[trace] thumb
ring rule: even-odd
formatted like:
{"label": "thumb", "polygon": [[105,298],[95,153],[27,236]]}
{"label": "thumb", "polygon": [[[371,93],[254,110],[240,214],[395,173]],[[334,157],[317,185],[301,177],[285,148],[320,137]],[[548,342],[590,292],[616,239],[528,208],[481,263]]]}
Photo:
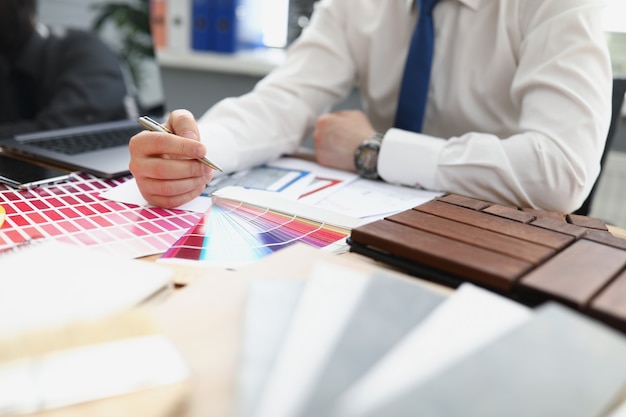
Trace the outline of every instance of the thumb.
{"label": "thumb", "polygon": [[169,117],[168,123],[175,134],[189,139],[198,140],[200,139],[197,123],[192,113],[187,110],[181,109],[172,111]]}

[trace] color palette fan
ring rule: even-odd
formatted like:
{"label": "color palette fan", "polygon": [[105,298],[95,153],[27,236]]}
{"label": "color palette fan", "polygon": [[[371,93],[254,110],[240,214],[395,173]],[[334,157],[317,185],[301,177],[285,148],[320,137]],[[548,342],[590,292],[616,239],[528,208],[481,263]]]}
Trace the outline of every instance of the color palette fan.
{"label": "color palette fan", "polygon": [[26,190],[6,189],[0,192],[0,204],[6,211],[5,223],[0,228],[0,248],[14,245],[35,238],[49,238],[83,246],[92,246],[104,251],[132,258],[164,252],[203,216],[202,214],[184,211],[142,207],[130,204],[125,204],[101,198],[100,194],[126,181],[128,177],[109,180],[105,180],[86,174],[77,174],[73,180],[49,187]]}
{"label": "color palette fan", "polygon": [[189,262],[198,261],[210,263],[217,266],[234,267],[260,259],[270,254],[296,243],[301,243],[325,250],[337,252],[347,249],[345,241],[351,229],[362,222],[358,219],[304,205],[295,201],[287,200],[261,192],[235,187],[226,187],[213,195],[213,204],[201,220],[180,239],[161,257],[159,261]]}

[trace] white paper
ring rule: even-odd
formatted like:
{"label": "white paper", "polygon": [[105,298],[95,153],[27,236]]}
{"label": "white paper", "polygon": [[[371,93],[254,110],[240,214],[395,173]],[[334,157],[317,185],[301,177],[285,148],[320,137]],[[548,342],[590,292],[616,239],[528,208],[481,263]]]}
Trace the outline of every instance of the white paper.
{"label": "white paper", "polygon": [[316,207],[337,211],[356,217],[372,220],[410,209],[416,206],[427,202],[443,194],[440,192],[430,191],[417,188],[406,187],[383,182],[364,179],[358,179],[343,187],[336,192],[317,203]]}
{"label": "white paper", "polygon": [[53,352],[39,357],[29,357],[0,365],[0,415],[19,413],[31,413],[129,393],[139,390],[180,382],[188,378],[189,370],[182,358],[170,342],[161,336],[150,336],[126,339]]}
{"label": "white paper", "polygon": [[299,200],[302,203],[313,205],[338,191],[345,186],[358,179],[358,175],[351,172],[325,167],[313,162],[298,158],[283,157],[267,165],[291,169],[300,169],[309,171],[315,178],[308,189],[304,190]]}
{"label": "white paper", "polygon": [[254,417],[286,417],[294,415],[303,405],[326,361],[340,337],[369,281],[366,275],[352,269],[332,265],[322,262],[317,265],[305,289],[285,337],[283,344],[277,355],[277,362],[269,378]]}
{"label": "white paper", "polygon": [[377,408],[444,369],[494,340],[527,320],[532,314],[529,308],[491,292],[469,284],[464,284],[442,303],[377,364],[339,400],[334,415],[349,416],[357,416]]}
{"label": "white paper", "polygon": [[314,174],[304,167],[285,167],[277,165],[267,164],[227,175],[220,175],[215,177],[206,187],[203,195],[208,196],[223,188],[230,186],[236,186],[261,191],[265,191],[275,195],[279,194],[282,198],[296,200],[307,190],[314,178]]}
{"label": "white paper", "polygon": [[616,407],[609,413],[604,416],[607,417],[626,417],[626,401],[625,401],[621,403]]}
{"label": "white paper", "polygon": [[303,280],[271,279],[254,279],[250,285],[246,303],[242,336],[240,367],[238,376],[237,415],[242,417],[252,415],[271,369],[276,360],[278,350],[283,341],[285,334],[306,284]]}
{"label": "white paper", "polygon": [[[135,179],[131,178],[125,182],[115,187],[108,190],[101,194],[102,197],[110,200],[128,204],[134,204],[143,207],[152,207],[142,196]],[[201,213],[205,213],[211,205],[211,198],[206,196],[200,196],[190,202],[175,208],[177,209]]]}
{"label": "white paper", "polygon": [[[388,215],[404,211],[429,201],[443,193],[359,178],[355,173],[327,168],[313,162],[296,158],[284,157],[266,165],[291,170],[307,171],[311,175],[304,176],[287,187],[281,187],[279,191],[266,191],[266,194],[274,195],[286,199],[294,200],[297,198],[298,203],[362,219],[366,222],[372,221]],[[144,207],[150,206],[142,196],[133,178],[124,183],[103,193],[103,197],[119,202],[134,204]],[[204,214],[211,204],[210,196],[202,195],[192,201],[176,208]],[[274,184],[274,188],[294,177],[287,171],[285,179]],[[226,176],[216,177],[216,181],[228,182]],[[256,191],[261,195],[262,190],[252,189]],[[246,171],[234,175],[245,175]]]}
{"label": "white paper", "polygon": [[303,204],[299,201],[293,201],[288,199],[284,199],[279,195],[269,192],[238,187],[226,187],[217,191],[213,194],[214,198],[223,198],[231,200],[255,205],[288,214],[314,220],[321,223],[348,228],[353,228],[363,224],[362,220],[343,213]]}
{"label": "white paper", "polygon": [[61,325],[76,319],[85,319],[103,316],[118,311],[134,307],[161,292],[171,290],[173,286],[174,271],[168,267],[139,260],[129,259],[99,252],[91,248],[73,245],[52,240],[44,240],[0,255],[0,282],[2,286],[0,293],[0,336],[21,332],[26,332],[52,326]]}

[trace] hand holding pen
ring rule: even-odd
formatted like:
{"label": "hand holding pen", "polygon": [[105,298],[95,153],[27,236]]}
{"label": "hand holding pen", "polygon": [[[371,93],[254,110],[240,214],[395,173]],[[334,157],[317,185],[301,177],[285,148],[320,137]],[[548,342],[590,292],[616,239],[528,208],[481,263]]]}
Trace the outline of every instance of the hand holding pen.
{"label": "hand holding pen", "polygon": [[[173,133],[165,126],[148,116],[143,116],[138,119],[139,123],[147,129],[151,131],[159,132],[164,133]],[[205,157],[197,159],[202,163],[210,167],[215,170],[223,171],[219,166]]]}
{"label": "hand holding pen", "polygon": [[192,113],[185,109],[175,109],[169,113],[167,125],[164,126],[150,118],[143,118],[138,122],[147,128],[130,138],[128,149],[130,154],[129,169],[143,198],[150,204],[164,208],[176,208],[193,200],[204,192],[207,184],[213,179],[213,175],[219,166],[208,160],[197,163],[205,158],[207,151],[206,147],[199,141],[200,134],[198,125]]}

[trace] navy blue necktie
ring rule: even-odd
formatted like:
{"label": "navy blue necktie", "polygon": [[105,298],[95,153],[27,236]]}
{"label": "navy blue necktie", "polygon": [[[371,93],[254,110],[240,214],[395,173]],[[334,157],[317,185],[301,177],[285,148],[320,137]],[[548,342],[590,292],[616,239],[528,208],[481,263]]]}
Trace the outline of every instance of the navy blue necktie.
{"label": "navy blue necktie", "polygon": [[432,11],[438,0],[418,0],[417,4],[419,15],[407,57],[399,98],[397,111],[394,126],[400,129],[421,132],[427,99],[434,46],[434,28],[432,16]]}

